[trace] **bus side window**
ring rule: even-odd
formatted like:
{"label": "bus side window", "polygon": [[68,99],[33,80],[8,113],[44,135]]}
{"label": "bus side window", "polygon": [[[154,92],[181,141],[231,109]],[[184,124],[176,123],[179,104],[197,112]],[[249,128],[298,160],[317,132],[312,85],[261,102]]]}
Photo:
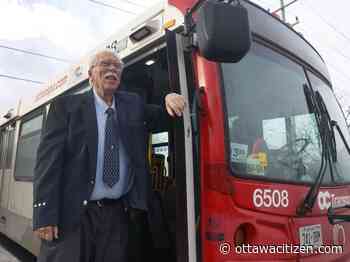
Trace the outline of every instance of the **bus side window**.
{"label": "bus side window", "polygon": [[23,118],[20,126],[20,130],[16,157],[15,172],[15,176],[16,180],[32,181],[33,177],[33,172],[36,159],[36,154],[38,146],[39,146],[44,117],[44,113],[43,109],[40,109]]}
{"label": "bus side window", "polygon": [[4,138],[5,134],[4,130],[0,130],[0,175],[3,168],[3,163],[2,158],[4,151]]}
{"label": "bus side window", "polygon": [[153,177],[153,188],[157,191],[162,191],[162,192],[166,191],[173,178],[170,177],[170,173],[168,158],[169,160],[169,139],[168,132],[160,132],[152,134],[152,148],[151,169],[151,173]]}
{"label": "bus side window", "polygon": [[63,93],[62,96],[70,95],[74,95],[84,93],[90,90],[91,88],[89,82],[87,80],[76,86],[72,89],[70,89]]}
{"label": "bus side window", "polygon": [[6,169],[10,169],[12,168],[12,164],[13,154],[14,145],[15,129],[13,125],[10,125],[7,130],[7,135],[8,133],[7,140],[7,145],[4,157],[4,168]]}
{"label": "bus side window", "polygon": [[152,134],[152,150],[154,154],[159,154],[164,156],[165,164],[165,170],[166,168],[165,176],[169,176],[169,169],[167,161],[168,156],[169,152],[168,153],[169,147],[169,143],[168,132],[162,132],[158,133]]}

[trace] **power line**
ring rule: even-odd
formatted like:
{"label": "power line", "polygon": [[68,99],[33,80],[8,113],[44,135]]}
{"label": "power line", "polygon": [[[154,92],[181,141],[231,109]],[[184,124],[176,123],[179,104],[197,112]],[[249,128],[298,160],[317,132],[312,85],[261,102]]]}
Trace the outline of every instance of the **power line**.
{"label": "power line", "polygon": [[294,0],[286,4],[284,4],[283,0],[281,0],[281,7],[271,13],[276,13],[280,11],[282,11],[286,8],[298,1],[299,0]]}
{"label": "power line", "polygon": [[[350,38],[346,35],[338,30],[335,26],[331,24],[323,18],[320,14],[315,12],[308,4],[307,6],[304,2],[304,6],[306,5],[308,8],[309,9],[325,23],[330,27],[337,33],[341,35],[348,41],[350,41]],[[326,65],[327,64],[331,66],[335,72],[341,75],[345,78],[350,81],[350,77],[349,75],[345,73],[336,66],[328,61],[327,61]],[[330,46],[328,46],[328,49],[332,50],[332,51],[337,53],[347,60],[350,60],[350,57],[345,54],[345,53],[341,51],[337,48]],[[312,31],[311,29],[310,31]]]}
{"label": "power line", "polygon": [[[350,81],[350,75],[346,74],[344,71],[340,70],[338,66],[336,66],[328,60],[325,62],[333,71],[341,76],[343,77],[341,78],[348,80],[346,81]],[[338,49],[334,47],[325,45],[326,46],[322,46],[318,49],[325,49],[330,50],[340,55],[346,59],[350,61],[350,57],[349,57],[343,53]],[[334,83],[334,78],[332,82]],[[337,81],[339,81],[338,79]],[[305,26],[304,27],[305,29]]]}
{"label": "power line", "polygon": [[348,36],[344,33],[338,30],[337,27],[332,24],[328,21],[321,15],[312,8],[311,6],[304,3],[304,5],[308,7],[309,11],[310,10],[317,16],[325,23],[334,30],[334,31],[340,35],[345,39],[350,42],[350,37]]}
{"label": "power line", "polygon": [[337,48],[336,47],[328,46],[329,48],[327,49],[331,50],[344,58],[349,61],[350,61],[350,57],[346,55],[341,51]]}
{"label": "power line", "polygon": [[347,114],[345,118],[347,123],[347,126],[349,129],[350,125],[349,121],[350,119],[350,109],[349,106],[347,110],[346,108],[346,112]]}
{"label": "power line", "polygon": [[8,78],[9,79],[22,81],[34,83],[39,84],[43,84],[43,82],[33,80],[29,79],[21,78],[14,76],[2,74],[0,74],[0,77],[4,78]]}
{"label": "power line", "polygon": [[350,78],[347,74],[340,70],[339,69],[336,65],[335,67],[334,64],[333,64],[328,61],[327,60],[327,64],[328,64],[335,69],[334,71],[340,74],[349,81],[350,81]]}
{"label": "power line", "polygon": [[102,6],[103,6],[115,9],[119,11],[135,15],[138,14],[124,9],[122,9],[118,7],[116,7],[112,5],[106,4],[106,3],[94,0],[87,0],[93,3],[98,4]]}
{"label": "power line", "polygon": [[50,56],[43,54],[26,50],[12,47],[3,45],[0,45],[0,48],[6,49],[14,51],[21,52],[26,54],[30,54],[30,55],[43,57],[48,59],[52,59],[58,61],[66,63],[70,63],[72,62],[61,58]]}
{"label": "power line", "polygon": [[[147,6],[141,5],[140,4],[127,0],[123,0],[123,2],[125,2],[129,4],[141,7],[145,8]],[[118,0],[120,1],[122,0]]]}
{"label": "power line", "polygon": [[[324,44],[324,42],[322,42],[325,48],[326,48],[341,56],[345,59],[349,61],[350,61],[350,56],[346,54],[337,47],[333,46],[334,45],[327,43],[329,44]],[[302,29],[306,29],[306,31],[310,32],[314,32],[313,31],[310,27],[303,25]],[[295,15],[297,14],[293,12],[292,12],[291,13]]]}
{"label": "power line", "polygon": [[[262,4],[263,4],[266,6],[263,8],[270,9],[269,7],[270,3],[268,3],[264,0],[258,0],[259,3],[256,2],[258,1],[254,1],[254,3],[262,7],[263,7]],[[261,5],[260,3],[261,1]]]}
{"label": "power line", "polygon": [[[330,44],[324,44],[324,42],[321,44],[324,45],[327,49],[331,50],[335,53],[336,53],[344,58],[345,58],[345,59],[350,61],[350,56],[346,54],[337,47],[334,46]],[[302,28],[303,29],[307,29],[305,30],[310,31],[312,32],[312,30],[310,28],[310,27],[304,25]]]}

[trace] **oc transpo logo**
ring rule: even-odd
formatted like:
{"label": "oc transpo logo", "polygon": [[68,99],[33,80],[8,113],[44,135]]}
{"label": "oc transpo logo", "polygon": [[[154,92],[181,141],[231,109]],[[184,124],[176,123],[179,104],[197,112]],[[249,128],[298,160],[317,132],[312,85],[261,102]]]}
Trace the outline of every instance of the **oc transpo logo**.
{"label": "oc transpo logo", "polygon": [[335,194],[331,194],[327,191],[320,191],[318,195],[318,203],[320,210],[324,210],[329,208],[331,206],[334,208],[340,207],[344,207],[350,205],[350,195],[335,196]]}
{"label": "oc transpo logo", "polygon": [[325,192],[320,191],[318,195],[318,203],[320,210],[324,210],[329,208],[331,206],[332,202],[332,195],[327,191],[323,191]]}

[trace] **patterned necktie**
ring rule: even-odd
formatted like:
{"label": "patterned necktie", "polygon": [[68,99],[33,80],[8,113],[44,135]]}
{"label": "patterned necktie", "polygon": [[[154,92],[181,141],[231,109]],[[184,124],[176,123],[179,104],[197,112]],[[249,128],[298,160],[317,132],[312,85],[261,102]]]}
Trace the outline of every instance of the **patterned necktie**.
{"label": "patterned necktie", "polygon": [[103,171],[103,182],[110,187],[112,187],[118,182],[119,178],[119,148],[117,136],[114,123],[114,111],[111,107],[106,110],[107,118],[106,120],[105,135],[104,162]]}

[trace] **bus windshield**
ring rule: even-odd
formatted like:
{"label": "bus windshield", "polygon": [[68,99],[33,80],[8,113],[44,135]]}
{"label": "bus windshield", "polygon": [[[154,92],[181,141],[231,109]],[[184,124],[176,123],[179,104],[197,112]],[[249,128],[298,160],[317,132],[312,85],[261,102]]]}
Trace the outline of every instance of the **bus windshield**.
{"label": "bus windshield", "polygon": [[[321,165],[322,153],[322,142],[314,114],[309,111],[303,85],[315,85],[314,89],[319,91],[330,108],[331,119],[339,121],[342,128],[345,121],[340,109],[330,87],[310,73],[309,82],[302,66],[294,62],[285,56],[259,44],[255,43],[246,57],[236,64],[226,63],[221,64],[222,75],[227,114],[230,157],[231,168],[234,174],[243,175],[296,183],[313,183],[317,176]],[[328,169],[323,179],[323,184],[329,185],[334,183],[349,182],[350,159],[346,152],[342,141],[336,136],[338,156],[338,162],[334,164],[336,172],[331,176]],[[342,129],[349,142],[349,134],[347,130]]]}

